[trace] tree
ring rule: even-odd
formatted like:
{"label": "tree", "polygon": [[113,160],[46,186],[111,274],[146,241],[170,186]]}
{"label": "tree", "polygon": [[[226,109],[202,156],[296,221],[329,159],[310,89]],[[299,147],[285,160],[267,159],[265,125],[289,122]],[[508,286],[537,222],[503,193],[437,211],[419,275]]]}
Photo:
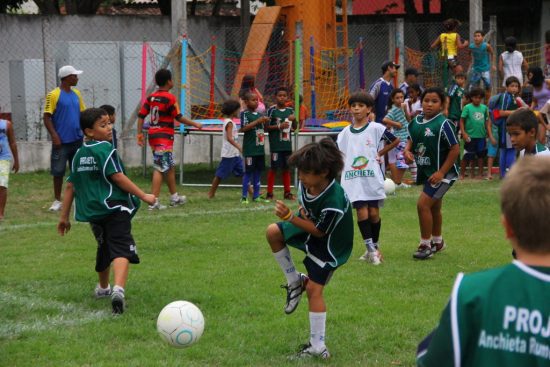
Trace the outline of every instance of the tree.
{"label": "tree", "polygon": [[23,3],[25,1],[23,0],[0,0],[0,14],[5,14],[8,10],[19,9]]}

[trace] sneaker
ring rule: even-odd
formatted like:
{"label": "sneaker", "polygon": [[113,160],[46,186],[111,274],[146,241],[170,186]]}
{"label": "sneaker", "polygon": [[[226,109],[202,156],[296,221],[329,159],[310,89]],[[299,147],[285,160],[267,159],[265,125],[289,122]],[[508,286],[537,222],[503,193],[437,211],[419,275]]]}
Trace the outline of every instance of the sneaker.
{"label": "sneaker", "polygon": [[291,192],[286,192],[284,195],[284,199],[287,200],[292,200],[292,201],[296,200],[295,194],[294,196]]}
{"label": "sneaker", "polygon": [[428,245],[424,245],[420,244],[416,252],[412,254],[415,259],[417,259],[424,260],[432,257],[433,256],[432,247]]}
{"label": "sneaker", "polygon": [[174,207],[175,206],[184,205],[187,201],[187,200],[186,196],[182,195],[183,196],[178,196],[175,200],[171,198],[170,201],[170,206]]}
{"label": "sneaker", "polygon": [[260,196],[258,197],[253,199],[253,202],[258,203],[270,203],[271,201],[271,200],[264,198]]}
{"label": "sneaker", "polygon": [[381,253],[378,249],[377,251],[371,252],[367,252],[367,259],[365,260],[374,265],[380,265],[383,260],[383,258]]}
{"label": "sneaker", "polygon": [[265,197],[267,201],[268,200],[273,200],[274,198],[274,197],[273,193],[267,193]]}
{"label": "sneaker", "polygon": [[111,298],[112,312],[114,315],[118,315],[123,313],[125,308],[125,299],[124,292],[120,290],[112,291]]}
{"label": "sneaker", "polygon": [[403,182],[401,184],[397,185],[396,184],[396,188],[409,188],[412,186]]}
{"label": "sneaker", "polygon": [[242,197],[240,203],[243,204],[249,204],[249,202],[248,198],[244,197]]}
{"label": "sneaker", "polygon": [[51,211],[60,211],[62,208],[62,202],[57,200],[54,200],[54,201],[48,210]]}
{"label": "sneaker", "polygon": [[436,253],[443,251],[446,247],[445,241],[443,239],[441,243],[434,243],[432,240],[431,247],[431,252],[435,254]]}
{"label": "sneaker", "polygon": [[298,359],[316,357],[323,359],[327,359],[330,358],[330,354],[326,346],[319,350],[315,349],[310,343],[307,344],[305,344],[300,347],[300,351],[296,354],[295,358]]}
{"label": "sneaker", "polygon": [[98,283],[94,291],[95,297],[95,299],[100,299],[105,298],[111,296],[112,291],[110,285],[109,285],[107,289],[102,289]]}
{"label": "sneaker", "polygon": [[307,281],[310,279],[304,274],[300,273],[300,279],[292,284],[282,285],[281,288],[285,288],[287,293],[286,303],[284,309],[285,313],[290,314],[295,311],[299,303],[303,293],[306,287]]}
{"label": "sneaker", "polygon": [[157,199],[155,203],[156,204],[150,205],[148,206],[148,210],[152,211],[153,210],[162,210],[166,209],[166,206],[161,204],[160,203],[158,199]]}

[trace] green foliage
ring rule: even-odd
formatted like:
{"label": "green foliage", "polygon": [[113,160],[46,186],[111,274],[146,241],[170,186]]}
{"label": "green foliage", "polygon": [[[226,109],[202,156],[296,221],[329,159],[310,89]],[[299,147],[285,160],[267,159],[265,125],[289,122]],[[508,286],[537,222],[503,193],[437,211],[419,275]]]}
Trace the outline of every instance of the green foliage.
{"label": "green foliage", "polygon": [[[128,310],[122,317],[112,318],[108,300],[95,301],[91,295],[97,281],[94,271],[95,242],[87,224],[75,223],[68,235],[60,238],[55,229],[59,214],[46,212],[51,200],[51,177],[45,172],[11,175],[6,218],[0,227],[0,366],[281,366],[324,365],[413,366],[416,345],[436,324],[449,295],[457,271],[469,272],[506,263],[512,260],[499,223],[498,182],[474,181],[458,182],[445,197],[443,208],[445,238],[449,247],[433,259],[422,262],[412,260],[419,234],[415,204],[421,188],[401,190],[387,200],[381,212],[382,221],[381,246],[385,259],[382,265],[374,267],[356,260],[365,251],[357,230],[352,258],[335,275],[324,292],[328,308],[327,345],[333,356],[330,362],[311,361],[303,363],[290,362],[286,359],[309,335],[307,298],[290,317],[283,313],[284,293],[278,286],[285,281],[265,240],[265,227],[276,220],[271,204],[239,204],[240,188],[220,188],[214,200],[206,199],[207,188],[179,188],[189,199],[187,206],[149,213],[144,205],[133,221],[133,233],[143,263],[131,267],[127,290]],[[172,349],[161,341],[155,330],[156,317],[164,305],[178,299],[189,300],[201,308],[206,320],[205,332],[198,344],[186,350]],[[187,166],[185,178],[208,183],[213,171],[202,166]],[[137,169],[129,175],[142,188],[150,188],[150,179],[141,177]],[[291,250],[297,267],[303,271],[302,253]],[[168,195],[164,186],[160,200],[167,203]],[[282,189],[275,189],[275,197],[282,197]]]}

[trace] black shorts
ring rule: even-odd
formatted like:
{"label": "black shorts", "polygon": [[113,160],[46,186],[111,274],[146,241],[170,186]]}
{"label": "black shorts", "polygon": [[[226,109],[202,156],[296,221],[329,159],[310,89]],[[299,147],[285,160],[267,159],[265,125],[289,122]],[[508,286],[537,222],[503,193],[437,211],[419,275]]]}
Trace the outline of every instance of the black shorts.
{"label": "black shorts", "polygon": [[363,201],[361,200],[352,202],[352,207],[355,209],[359,209],[364,207],[375,208],[379,208],[383,206],[384,200],[385,199],[382,199],[378,200],[369,200]]}
{"label": "black shorts", "polygon": [[285,170],[289,168],[288,163],[288,159],[290,156],[292,152],[290,151],[283,151],[281,152],[272,152],[270,156],[271,156],[271,169],[281,169]]}
{"label": "black shorts", "polygon": [[257,171],[264,171],[265,169],[265,156],[261,155],[263,156],[248,156],[244,158],[245,168],[245,173],[251,173]]}
{"label": "black shorts", "polygon": [[486,142],[485,138],[471,138],[470,142],[465,142],[464,147],[464,153],[463,158],[465,161],[469,161],[473,160],[477,158],[483,158],[487,155],[487,151]]}
{"label": "black shorts", "polygon": [[90,223],[91,228],[98,244],[97,248],[96,263],[95,268],[96,272],[101,272],[107,269],[115,258],[127,258],[131,264],[138,264],[140,260],[137,253],[137,248],[131,233],[131,217],[129,213],[120,211],[112,214],[98,222]]}

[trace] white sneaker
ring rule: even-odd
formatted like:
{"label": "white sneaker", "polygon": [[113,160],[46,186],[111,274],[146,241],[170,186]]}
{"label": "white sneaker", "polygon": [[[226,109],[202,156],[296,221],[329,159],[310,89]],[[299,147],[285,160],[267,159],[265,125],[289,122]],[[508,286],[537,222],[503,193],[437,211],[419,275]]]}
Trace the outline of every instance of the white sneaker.
{"label": "white sneaker", "polygon": [[54,201],[48,210],[51,211],[60,211],[62,208],[62,202],[57,200],[54,200]]}
{"label": "white sneaker", "polygon": [[105,298],[111,296],[112,291],[110,285],[106,289],[102,289],[98,283],[94,291],[95,297],[96,299],[100,299]]}
{"label": "white sneaker", "polygon": [[187,200],[186,196],[182,195],[183,196],[178,196],[175,200],[171,198],[170,201],[170,206],[177,206],[185,204],[187,201]]}
{"label": "white sneaker", "polygon": [[148,206],[148,210],[152,211],[153,210],[162,210],[166,209],[166,207],[165,205],[161,205],[158,199],[155,202],[155,204],[151,205]]}
{"label": "white sneaker", "polygon": [[303,292],[305,291],[306,285],[309,279],[305,274],[300,273],[300,279],[292,284],[283,285],[280,287],[286,289],[287,296],[285,305],[284,310],[286,314],[291,314],[297,307],[300,301]]}
{"label": "white sneaker", "polygon": [[369,253],[367,249],[363,255],[359,257],[359,260],[363,261],[367,261],[368,259],[368,255]]}
{"label": "white sneaker", "polygon": [[300,347],[300,351],[292,358],[290,359],[299,359],[315,357],[322,359],[329,359],[331,355],[326,347],[326,346],[318,350],[314,348],[310,343],[307,344],[305,344]]}
{"label": "white sneaker", "polygon": [[409,188],[412,186],[402,182],[401,184],[395,186],[398,188]]}
{"label": "white sneaker", "polygon": [[382,261],[382,255],[379,250],[372,252],[368,252],[367,257],[367,261],[372,264],[375,265],[379,265]]}

